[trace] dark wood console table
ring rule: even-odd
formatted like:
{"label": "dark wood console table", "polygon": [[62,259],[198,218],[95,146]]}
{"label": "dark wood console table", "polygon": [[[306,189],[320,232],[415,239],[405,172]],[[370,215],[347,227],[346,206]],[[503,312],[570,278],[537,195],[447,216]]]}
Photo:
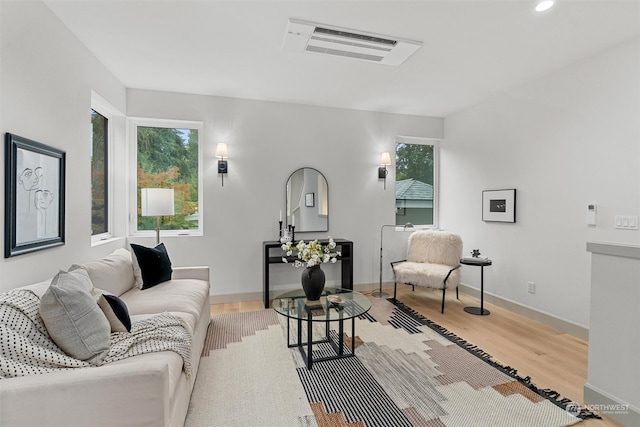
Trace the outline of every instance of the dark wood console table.
{"label": "dark wood console table", "polygon": [[[270,268],[272,264],[283,264],[282,258],[283,252],[281,248],[282,244],[277,241],[263,241],[263,296],[265,309],[270,307]],[[333,238],[334,242],[336,246],[335,250],[341,253],[341,256],[337,258],[341,263],[341,278],[342,282],[338,287],[353,290],[353,242],[345,239]],[[329,242],[328,239],[317,239],[320,243],[325,244]],[[292,256],[289,262],[293,262],[296,258]]]}

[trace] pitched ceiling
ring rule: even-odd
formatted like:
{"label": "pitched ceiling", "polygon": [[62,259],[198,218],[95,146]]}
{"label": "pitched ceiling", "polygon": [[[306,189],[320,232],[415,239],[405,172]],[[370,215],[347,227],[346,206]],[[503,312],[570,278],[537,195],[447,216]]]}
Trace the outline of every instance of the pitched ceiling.
{"label": "pitched ceiling", "polygon": [[[557,0],[555,8],[543,13],[533,13],[533,0],[314,1],[125,0],[43,0],[58,17],[115,75],[126,87],[297,103],[345,108],[443,117],[478,103],[493,95],[595,54],[640,35],[640,0]],[[335,57],[285,51],[282,44],[289,17],[358,30],[422,41],[424,45],[400,67],[388,66]]]}

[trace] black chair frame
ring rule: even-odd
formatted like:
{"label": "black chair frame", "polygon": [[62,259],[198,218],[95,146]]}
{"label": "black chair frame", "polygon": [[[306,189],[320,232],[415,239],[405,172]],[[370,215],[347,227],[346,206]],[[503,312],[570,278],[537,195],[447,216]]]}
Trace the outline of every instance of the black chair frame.
{"label": "black chair frame", "polygon": [[[457,265],[457,266],[451,269],[448,273],[443,282],[442,295],[441,313],[444,314],[445,298],[447,285],[447,281],[454,270],[460,269],[461,265]],[[397,282],[395,279],[395,271],[394,266],[397,264],[408,261],[405,259],[403,260],[395,261],[390,263],[391,267],[394,272],[394,289],[393,300],[396,301],[397,291]],[[412,286],[412,291],[415,291],[415,285],[410,283],[406,283],[404,284]],[[456,299],[459,299],[459,290],[456,286]]]}

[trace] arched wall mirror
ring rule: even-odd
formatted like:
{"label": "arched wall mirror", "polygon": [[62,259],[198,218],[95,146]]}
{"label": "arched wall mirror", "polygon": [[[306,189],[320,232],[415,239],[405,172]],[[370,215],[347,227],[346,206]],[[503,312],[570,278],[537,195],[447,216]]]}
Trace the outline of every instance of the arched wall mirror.
{"label": "arched wall mirror", "polygon": [[295,232],[305,232],[328,231],[329,208],[328,203],[328,186],[327,181],[323,174],[316,169],[304,167],[294,171],[289,177],[286,184],[286,220],[288,225],[295,225]]}

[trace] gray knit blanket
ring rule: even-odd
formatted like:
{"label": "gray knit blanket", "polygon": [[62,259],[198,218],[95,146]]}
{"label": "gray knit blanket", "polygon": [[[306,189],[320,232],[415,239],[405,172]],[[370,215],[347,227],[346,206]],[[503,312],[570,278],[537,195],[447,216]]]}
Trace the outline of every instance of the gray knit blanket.
{"label": "gray knit blanket", "polygon": [[[39,314],[40,299],[34,292],[24,289],[17,289],[0,294],[0,379],[54,372],[67,369],[96,367],[88,363],[68,356],[51,339]],[[110,338],[110,349],[104,363],[113,362],[141,354],[162,351],[174,351],[183,358],[183,369],[187,376],[191,376],[191,338],[181,318],[168,313],[162,313],[146,319],[132,322],[131,332],[113,332]]]}

